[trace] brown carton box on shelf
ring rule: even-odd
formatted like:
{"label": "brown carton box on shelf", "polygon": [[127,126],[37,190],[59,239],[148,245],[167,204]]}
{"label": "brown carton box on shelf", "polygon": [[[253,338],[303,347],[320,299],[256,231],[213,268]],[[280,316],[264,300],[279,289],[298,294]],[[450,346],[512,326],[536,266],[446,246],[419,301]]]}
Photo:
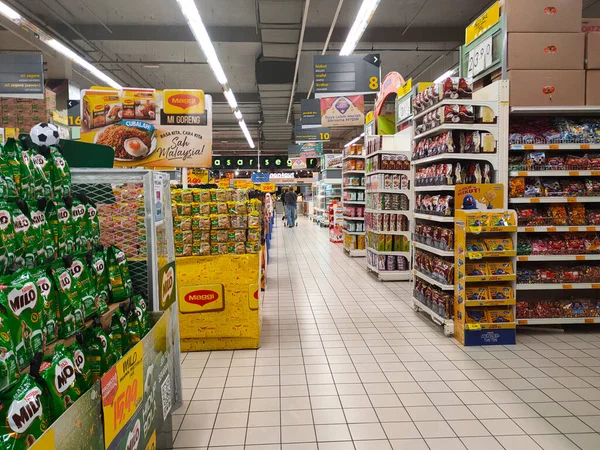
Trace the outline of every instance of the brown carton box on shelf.
{"label": "brown carton box on shelf", "polygon": [[586,70],[586,105],[600,106],[600,70]]}
{"label": "brown carton box on shelf", "polygon": [[585,38],[585,33],[508,33],[508,69],[524,69],[535,70],[558,69],[579,70],[584,68]]}
{"label": "brown carton box on shelf", "polygon": [[508,70],[508,77],[510,84],[510,106],[583,106],[585,102],[585,70]]}
{"label": "brown carton box on shelf", "polygon": [[587,34],[586,39],[586,69],[600,69],[600,32],[593,32]]}
{"label": "brown carton box on shelf", "polygon": [[582,26],[581,31],[586,33],[599,32],[600,32],[600,18],[583,18],[582,21]]}
{"label": "brown carton box on shelf", "polygon": [[517,32],[530,33],[545,32],[562,33],[579,32],[581,29],[582,11],[582,0],[503,0],[503,12],[506,17],[507,29],[508,32]]}

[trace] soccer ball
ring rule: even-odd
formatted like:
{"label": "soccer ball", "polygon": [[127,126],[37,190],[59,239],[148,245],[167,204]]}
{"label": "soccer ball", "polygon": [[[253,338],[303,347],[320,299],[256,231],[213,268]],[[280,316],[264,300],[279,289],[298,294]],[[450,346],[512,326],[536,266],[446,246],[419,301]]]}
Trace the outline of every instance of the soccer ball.
{"label": "soccer ball", "polygon": [[57,127],[51,124],[45,123],[41,123],[36,125],[31,129],[30,136],[33,143],[39,146],[52,146],[58,144],[60,139],[59,134]]}

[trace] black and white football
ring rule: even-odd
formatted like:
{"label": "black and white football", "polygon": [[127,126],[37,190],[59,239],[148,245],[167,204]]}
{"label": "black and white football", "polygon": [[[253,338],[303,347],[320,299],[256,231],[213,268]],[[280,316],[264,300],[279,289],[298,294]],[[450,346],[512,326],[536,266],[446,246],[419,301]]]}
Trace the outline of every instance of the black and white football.
{"label": "black and white football", "polygon": [[57,127],[51,124],[45,123],[39,123],[32,128],[30,134],[33,143],[39,146],[52,146],[58,144],[60,139],[59,134]]}

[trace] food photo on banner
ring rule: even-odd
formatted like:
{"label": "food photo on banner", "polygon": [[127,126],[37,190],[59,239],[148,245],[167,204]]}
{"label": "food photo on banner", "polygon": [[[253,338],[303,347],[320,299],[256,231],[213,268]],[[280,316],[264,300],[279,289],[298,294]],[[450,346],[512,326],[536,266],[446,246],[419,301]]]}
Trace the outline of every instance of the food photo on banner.
{"label": "food photo on banner", "polygon": [[92,89],[82,91],[81,113],[82,121],[80,140],[110,146],[115,150],[114,167],[146,167],[150,168],[179,167],[211,168],[212,162],[212,98],[200,90],[171,90],[157,91],[153,89],[132,89],[126,88],[120,91]]}

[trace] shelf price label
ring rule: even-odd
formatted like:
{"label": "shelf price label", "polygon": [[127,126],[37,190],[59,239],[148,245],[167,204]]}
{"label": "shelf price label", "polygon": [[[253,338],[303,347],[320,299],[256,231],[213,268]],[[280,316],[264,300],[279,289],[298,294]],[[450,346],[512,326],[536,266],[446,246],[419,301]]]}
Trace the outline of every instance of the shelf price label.
{"label": "shelf price label", "polygon": [[492,53],[493,47],[493,41],[492,36],[490,36],[472,49],[468,55],[468,77],[474,77],[493,65],[493,57]]}

